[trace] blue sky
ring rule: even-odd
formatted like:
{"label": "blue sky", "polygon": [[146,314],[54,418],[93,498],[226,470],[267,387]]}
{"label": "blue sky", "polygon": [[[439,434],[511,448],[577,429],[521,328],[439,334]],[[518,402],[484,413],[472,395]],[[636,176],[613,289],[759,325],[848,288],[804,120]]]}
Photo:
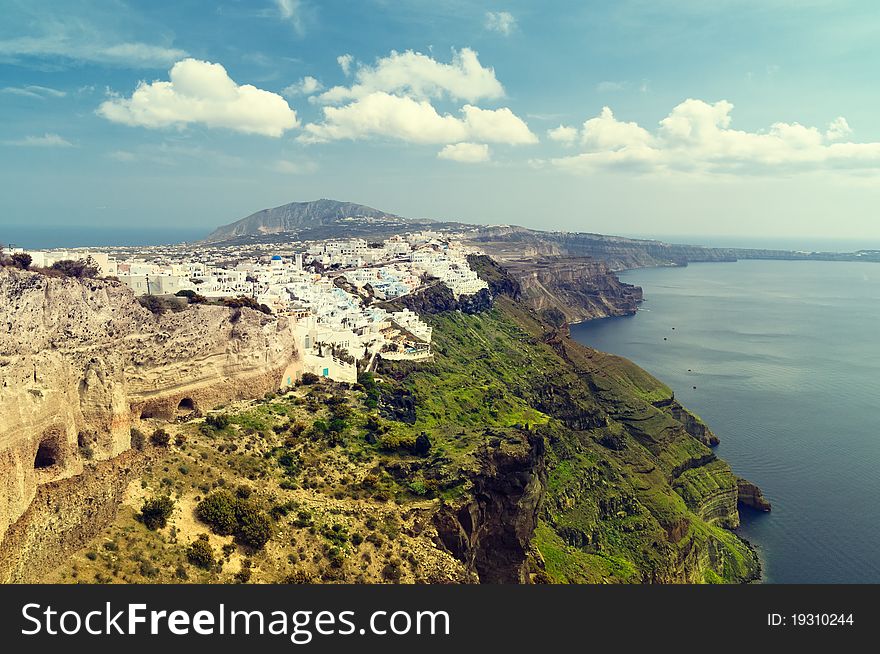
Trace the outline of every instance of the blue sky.
{"label": "blue sky", "polygon": [[207,230],[268,206],[323,197],[360,202],[405,215],[623,234],[791,236],[880,239],[880,128],[877,124],[880,16],[874,3],[837,0],[542,2],[253,0],[217,2],[49,2],[0,0],[0,225],[93,226]]}

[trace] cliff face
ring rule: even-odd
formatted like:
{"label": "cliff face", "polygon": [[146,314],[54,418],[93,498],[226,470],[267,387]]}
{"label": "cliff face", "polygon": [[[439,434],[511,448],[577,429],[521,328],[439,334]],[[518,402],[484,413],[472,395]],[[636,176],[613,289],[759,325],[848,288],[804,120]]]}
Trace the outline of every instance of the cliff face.
{"label": "cliff face", "polygon": [[[152,419],[167,421],[236,398],[250,397],[278,388],[285,377],[294,374],[298,361],[290,325],[250,310],[236,311],[221,307],[194,306],[183,312],[155,316],[141,307],[127,289],[111,282],[54,278],[5,268],[0,270],[0,549],[6,550],[5,536],[30,507],[39,489],[47,488],[44,509],[53,510],[51,486],[65,479],[93,476],[95,463],[115,458],[131,447],[131,428],[141,426],[146,432]],[[39,525],[40,519],[30,515],[30,523]]]}
{"label": "cliff face", "polygon": [[[427,433],[442,456],[437,462],[452,469],[435,475],[443,489],[463,474],[468,485],[439,508],[435,521],[441,544],[483,581],[692,583],[749,581],[760,574],[756,555],[730,529],[739,525],[738,503],[748,503],[756,496],[708,446],[717,440],[702,422],[674,400],[672,390],[629,361],[584,347],[568,338],[566,326],[554,324],[524,302],[502,292],[494,296],[492,306],[478,313],[438,311],[428,317],[434,329],[434,362],[419,367],[385,362],[378,373],[411,396],[415,408],[407,430]],[[482,257],[470,262],[493,289],[510,288],[515,295],[528,296],[515,274]]]}
{"label": "cliff face", "polygon": [[483,583],[529,583],[534,572],[529,563],[534,550],[531,542],[538,523],[540,505],[546,483],[545,444],[542,438],[525,436],[521,438],[487,443],[477,454],[478,467],[471,479],[473,490],[466,501],[443,506],[434,516],[434,523],[443,546],[466,566]]}
{"label": "cliff face", "polygon": [[519,283],[523,302],[542,314],[549,311],[557,312],[566,323],[573,323],[600,318],[635,314],[642,297],[642,291],[639,287],[621,282],[604,262],[584,257],[557,257],[505,262],[505,267],[513,278]]}
{"label": "cliff face", "polygon": [[545,232],[520,228],[487,228],[471,240],[492,256],[507,261],[528,257],[556,256],[587,257],[604,262],[614,271],[635,268],[659,266],[680,266],[692,262],[715,261],[736,261],[736,253],[730,249],[708,248],[697,246],[672,244],[656,241],[587,233],[565,232]]}

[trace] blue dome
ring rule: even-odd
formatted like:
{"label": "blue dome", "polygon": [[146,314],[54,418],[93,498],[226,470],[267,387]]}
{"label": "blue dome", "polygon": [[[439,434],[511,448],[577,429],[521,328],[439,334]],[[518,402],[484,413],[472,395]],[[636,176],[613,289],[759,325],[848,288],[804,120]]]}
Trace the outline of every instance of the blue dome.
{"label": "blue dome", "polygon": [[282,257],[278,255],[275,255],[271,257],[272,262],[273,261],[281,261],[282,259]]}

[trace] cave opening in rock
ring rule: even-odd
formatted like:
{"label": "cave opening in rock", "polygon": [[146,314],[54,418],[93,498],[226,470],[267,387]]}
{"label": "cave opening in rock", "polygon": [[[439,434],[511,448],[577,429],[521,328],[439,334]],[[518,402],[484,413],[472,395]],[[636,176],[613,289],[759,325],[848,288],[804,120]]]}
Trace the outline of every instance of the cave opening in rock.
{"label": "cave opening in rock", "polygon": [[42,441],[39,445],[34,462],[34,469],[43,469],[51,467],[57,464],[59,456],[57,442],[53,439],[48,439]]}
{"label": "cave opening in rock", "polygon": [[187,415],[193,412],[195,409],[194,401],[190,398],[184,398],[180,400],[178,405],[177,410],[178,415],[183,416]]}

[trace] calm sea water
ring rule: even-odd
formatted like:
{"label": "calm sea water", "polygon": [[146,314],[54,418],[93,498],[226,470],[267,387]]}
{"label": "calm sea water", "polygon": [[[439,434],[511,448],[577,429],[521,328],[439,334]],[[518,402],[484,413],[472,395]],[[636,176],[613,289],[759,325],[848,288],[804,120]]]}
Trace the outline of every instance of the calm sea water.
{"label": "calm sea water", "polygon": [[734,263],[693,264],[685,268],[642,269],[621,274],[621,279],[644,287],[646,301],[636,316],[591,322],[571,327],[573,337],[584,344],[629,358],[671,386],[683,404],[700,414],[722,440],[716,452],[730,463],[736,473],[759,484],[773,505],[772,513],[744,512],[741,534],[758,548],[764,562],[764,581],[782,583],[880,582],[880,264],[821,262],[745,261]]}
{"label": "calm sea water", "polygon": [[0,241],[5,246],[11,244],[20,247],[33,249],[102,246],[144,246],[174,244],[186,241],[194,241],[204,238],[210,230],[205,228],[154,228],[75,226],[56,226],[0,225]]}

